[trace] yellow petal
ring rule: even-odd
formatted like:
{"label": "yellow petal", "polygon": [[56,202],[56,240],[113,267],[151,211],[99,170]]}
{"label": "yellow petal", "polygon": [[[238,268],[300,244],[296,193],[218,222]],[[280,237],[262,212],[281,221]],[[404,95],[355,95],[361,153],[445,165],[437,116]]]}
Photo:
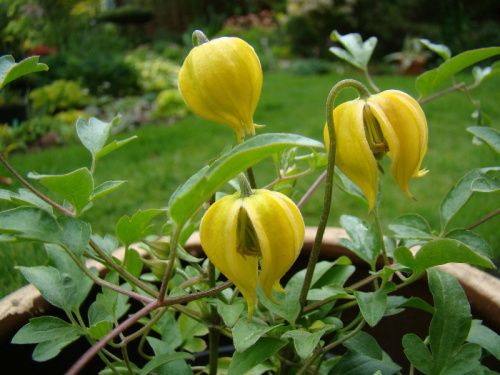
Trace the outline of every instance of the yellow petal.
{"label": "yellow petal", "polygon": [[266,296],[273,302],[272,289],[284,291],[279,284],[280,280],[290,268],[297,258],[302,247],[304,236],[304,223],[298,207],[286,196],[278,192],[261,189],[254,191],[254,195],[244,199],[244,205],[252,222],[260,244],[261,254],[260,264],[261,268],[259,282]]}
{"label": "yellow petal", "polygon": [[214,122],[225,124],[233,128],[239,140],[243,139],[246,133],[255,134],[253,119],[253,115],[259,99],[263,80],[260,62],[253,48],[240,38],[221,37],[195,47],[190,52],[181,68],[179,75],[179,89],[188,106],[198,115]]}
{"label": "yellow petal", "polygon": [[[366,138],[363,120],[363,108],[366,101],[359,99],[346,102],[340,105],[333,110],[335,131],[337,141],[336,156],[336,161],[335,163],[342,172],[363,191],[369,203],[370,211],[375,206],[378,189],[378,171],[377,164]],[[325,143],[328,150],[329,144],[329,140],[327,127],[325,125]]]}
{"label": "yellow petal", "polygon": [[203,249],[210,260],[218,270],[234,283],[240,291],[247,302],[248,306],[248,317],[252,316],[254,309],[257,294],[256,290],[258,282],[258,258],[251,256],[243,256],[236,251],[237,243],[237,228],[238,214],[244,200],[240,198],[240,192],[227,196],[217,201],[208,209],[203,218],[200,225],[200,238]]}
{"label": "yellow petal", "polygon": [[422,110],[416,101],[408,95],[400,91],[394,90],[388,90],[370,97],[367,102],[372,110],[373,115],[377,118],[389,147],[389,155],[392,159],[391,172],[400,188],[409,196],[413,198],[408,187],[410,179],[426,173],[420,172],[420,167],[427,148],[427,124]]}

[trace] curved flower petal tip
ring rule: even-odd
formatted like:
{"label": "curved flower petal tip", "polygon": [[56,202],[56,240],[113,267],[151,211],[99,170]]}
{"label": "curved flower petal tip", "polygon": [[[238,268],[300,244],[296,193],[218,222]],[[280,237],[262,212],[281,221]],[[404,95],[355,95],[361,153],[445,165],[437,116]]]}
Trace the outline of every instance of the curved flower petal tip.
{"label": "curved flower petal tip", "polygon": [[279,281],[294,263],[298,256],[302,247],[305,229],[303,219],[297,206],[287,197],[280,193],[262,189],[256,189],[251,196],[241,196],[240,192],[220,199],[209,208],[203,217],[200,228],[201,244],[207,256],[212,262],[241,292],[248,304],[248,317],[252,316],[257,296],[256,289],[259,283],[268,298],[274,301],[272,290],[284,290],[279,286]]}
{"label": "curved flower petal tip", "polygon": [[253,115],[261,93],[263,78],[260,62],[253,48],[247,43],[241,39],[233,37],[223,37],[198,45],[192,49],[182,65],[179,75],[179,89],[187,105],[198,115],[211,121],[228,125],[235,131],[238,141],[243,140],[246,133],[255,134]]}
{"label": "curved flower petal tip", "polygon": [[[352,182],[359,186],[367,198],[370,211],[374,208],[378,191],[378,171],[377,160],[381,160],[387,153],[391,159],[391,172],[398,185],[409,197],[414,198],[409,190],[409,183],[412,177],[423,177],[428,171],[420,168],[427,149],[428,131],[425,116],[418,102],[406,93],[396,90],[388,90],[371,96],[366,100],[358,99],[344,103],[335,108],[333,112],[336,140],[336,165]],[[329,146],[329,134],[325,124],[324,136],[327,150]]]}

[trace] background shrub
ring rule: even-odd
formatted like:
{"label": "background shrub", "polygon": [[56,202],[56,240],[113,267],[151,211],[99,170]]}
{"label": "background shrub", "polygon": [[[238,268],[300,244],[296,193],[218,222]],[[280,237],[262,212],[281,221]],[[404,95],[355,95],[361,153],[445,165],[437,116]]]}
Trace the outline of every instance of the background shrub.
{"label": "background shrub", "polygon": [[51,114],[61,110],[76,108],[81,108],[88,102],[88,98],[78,82],[67,80],[57,80],[52,83],[33,90],[29,96],[32,102],[32,106],[36,110]]}

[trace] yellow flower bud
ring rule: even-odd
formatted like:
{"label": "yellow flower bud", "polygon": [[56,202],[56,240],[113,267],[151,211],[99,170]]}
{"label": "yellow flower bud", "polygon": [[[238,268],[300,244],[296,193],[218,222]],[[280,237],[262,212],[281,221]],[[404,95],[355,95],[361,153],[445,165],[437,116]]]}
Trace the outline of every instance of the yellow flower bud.
{"label": "yellow flower bud", "polygon": [[192,49],[182,65],[179,75],[179,89],[187,105],[198,115],[211,121],[228,125],[235,131],[238,142],[242,141],[246,133],[255,135],[253,115],[259,99],[262,86],[263,78],[260,62],[253,48],[247,43],[241,39],[233,37],[221,37],[196,46]]}
{"label": "yellow flower bud", "polygon": [[268,298],[274,302],[271,290],[284,291],[279,284],[280,280],[293,264],[298,256],[302,247],[304,236],[304,223],[300,212],[296,205],[286,196],[280,193],[263,189],[257,189],[249,196],[245,196],[238,192],[232,195],[228,195],[214,203],[207,211],[202,220],[200,228],[200,236],[202,247],[210,260],[240,291],[247,301],[249,318],[253,315],[257,294],[256,290],[258,283]]}
{"label": "yellow flower bud", "polygon": [[[367,99],[357,99],[339,105],[333,112],[336,139],[337,143],[336,152],[336,165],[352,182],[359,186],[368,199],[370,210],[375,206],[378,189],[378,172],[377,161],[383,158],[387,152],[392,161],[391,172],[398,185],[409,197],[414,198],[409,191],[408,185],[412,177],[420,177],[426,174],[428,170],[420,170],[422,161],[427,149],[428,131],[425,116],[418,102],[407,94],[397,90],[388,90],[371,96]],[[329,148],[329,139],[328,130],[326,125],[324,131],[325,143]]]}

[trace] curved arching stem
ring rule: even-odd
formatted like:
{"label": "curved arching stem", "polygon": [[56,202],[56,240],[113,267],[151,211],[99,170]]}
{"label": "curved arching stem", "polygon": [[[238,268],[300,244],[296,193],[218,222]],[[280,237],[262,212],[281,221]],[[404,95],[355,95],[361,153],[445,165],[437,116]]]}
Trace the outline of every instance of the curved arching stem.
{"label": "curved arching stem", "polygon": [[310,254],[304,281],[299,299],[301,307],[301,312],[296,320],[300,319],[304,307],[306,303],[307,295],[310,288],[315,267],[318,260],[320,250],[331,207],[333,186],[334,169],[335,165],[336,141],[333,112],[335,105],[335,100],[342,89],[351,88],[356,90],[362,99],[366,99],[371,95],[368,89],[362,84],[356,80],[348,79],[339,82],[333,87],[328,96],[326,106],[326,119],[329,137],[328,162],[327,171],[325,181],[325,187],[323,208],[318,226],[314,243]]}

